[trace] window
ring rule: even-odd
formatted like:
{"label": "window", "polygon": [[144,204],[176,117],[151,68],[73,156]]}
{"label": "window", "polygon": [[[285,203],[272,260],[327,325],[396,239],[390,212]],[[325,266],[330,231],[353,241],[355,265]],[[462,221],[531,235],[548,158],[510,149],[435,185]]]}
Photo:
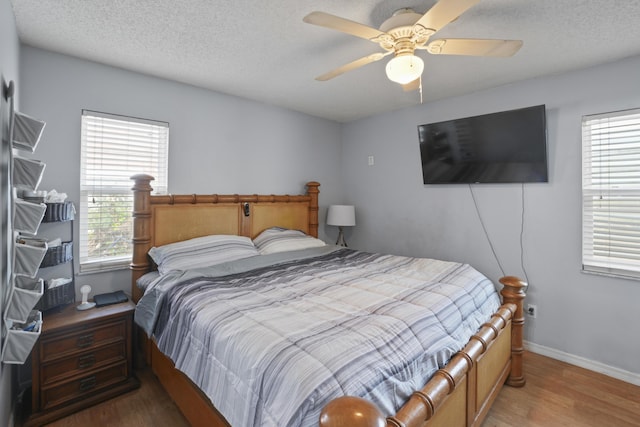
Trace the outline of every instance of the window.
{"label": "window", "polygon": [[617,112],[582,117],[583,156],[583,271],[639,278],[640,274],[640,109]]}
{"label": "window", "polygon": [[156,179],[151,183],[156,193],[167,193],[168,145],[169,128],[167,123],[83,110],[82,115],[81,144],[81,173],[80,228],[79,251],[81,272],[95,272],[125,267],[130,263],[132,251],[132,215],[133,201],[131,176],[142,173],[149,174]]}

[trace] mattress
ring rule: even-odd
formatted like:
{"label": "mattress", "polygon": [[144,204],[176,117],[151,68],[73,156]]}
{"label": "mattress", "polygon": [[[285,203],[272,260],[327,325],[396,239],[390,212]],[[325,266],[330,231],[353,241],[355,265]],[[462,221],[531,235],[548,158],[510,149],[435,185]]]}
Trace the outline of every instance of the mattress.
{"label": "mattress", "polygon": [[343,395],[361,396],[372,401],[387,415],[391,415],[459,350],[501,304],[491,281],[469,265],[430,259],[377,254],[334,247],[324,247],[300,251],[258,256],[213,267],[184,272],[175,271],[159,277],[148,286],[136,309],[135,320],[156,342],[160,350],[207,395],[220,412],[233,427],[254,426],[317,426],[321,408],[334,398]]}

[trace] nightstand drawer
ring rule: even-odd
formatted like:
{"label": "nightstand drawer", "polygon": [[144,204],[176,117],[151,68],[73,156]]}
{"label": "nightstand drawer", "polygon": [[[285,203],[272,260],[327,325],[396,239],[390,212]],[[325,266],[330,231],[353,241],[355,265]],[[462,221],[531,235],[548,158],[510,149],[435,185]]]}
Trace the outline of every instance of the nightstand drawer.
{"label": "nightstand drawer", "polygon": [[132,323],[135,306],[130,302],[81,311],[72,304],[58,312],[48,313],[44,316],[41,334],[32,354],[32,373],[31,412],[22,426],[27,427],[39,427],[83,409],[139,387],[139,383],[132,371]]}
{"label": "nightstand drawer", "polygon": [[83,371],[95,370],[107,365],[118,362],[125,361],[127,357],[125,341],[123,340],[101,348],[93,349],[68,357],[59,360],[49,364],[44,365],[41,369],[41,380],[43,385],[47,385],[53,382],[60,381],[73,376],[81,375]]}
{"label": "nightstand drawer", "polygon": [[96,392],[115,384],[126,381],[129,377],[129,373],[127,369],[127,363],[123,362],[92,373],[74,380],[59,384],[49,388],[41,388],[41,405],[44,410],[56,406],[63,404],[71,400],[80,398],[91,393]]}
{"label": "nightstand drawer", "polygon": [[126,323],[124,319],[119,321],[110,323],[91,328],[83,329],[78,329],[67,334],[62,337],[48,337],[43,340],[41,346],[41,362],[45,363],[50,360],[54,360],[63,356],[76,352],[90,349],[121,340],[126,340]]}

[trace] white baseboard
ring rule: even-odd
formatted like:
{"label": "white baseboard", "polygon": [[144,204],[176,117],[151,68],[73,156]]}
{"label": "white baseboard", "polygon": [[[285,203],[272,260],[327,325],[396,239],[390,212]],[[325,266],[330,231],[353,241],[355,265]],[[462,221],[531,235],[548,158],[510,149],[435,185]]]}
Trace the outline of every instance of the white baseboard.
{"label": "white baseboard", "polygon": [[640,374],[631,372],[588,359],[534,343],[526,341],[524,343],[525,349],[532,352],[590,370],[596,372],[636,385],[640,386]]}

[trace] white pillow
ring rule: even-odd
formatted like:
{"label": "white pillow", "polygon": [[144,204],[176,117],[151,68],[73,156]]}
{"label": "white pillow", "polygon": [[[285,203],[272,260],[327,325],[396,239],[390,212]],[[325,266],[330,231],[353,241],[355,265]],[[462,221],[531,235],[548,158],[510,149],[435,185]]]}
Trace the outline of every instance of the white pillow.
{"label": "white pillow", "polygon": [[324,242],[318,239],[308,235],[299,230],[294,230],[277,227],[273,227],[262,232],[253,240],[254,244],[262,255],[281,252],[305,249],[309,248],[326,246]]}
{"label": "white pillow", "polygon": [[161,275],[173,270],[185,270],[216,265],[222,263],[259,255],[256,248],[248,237],[231,235],[211,235],[151,248],[149,254],[157,265]]}

